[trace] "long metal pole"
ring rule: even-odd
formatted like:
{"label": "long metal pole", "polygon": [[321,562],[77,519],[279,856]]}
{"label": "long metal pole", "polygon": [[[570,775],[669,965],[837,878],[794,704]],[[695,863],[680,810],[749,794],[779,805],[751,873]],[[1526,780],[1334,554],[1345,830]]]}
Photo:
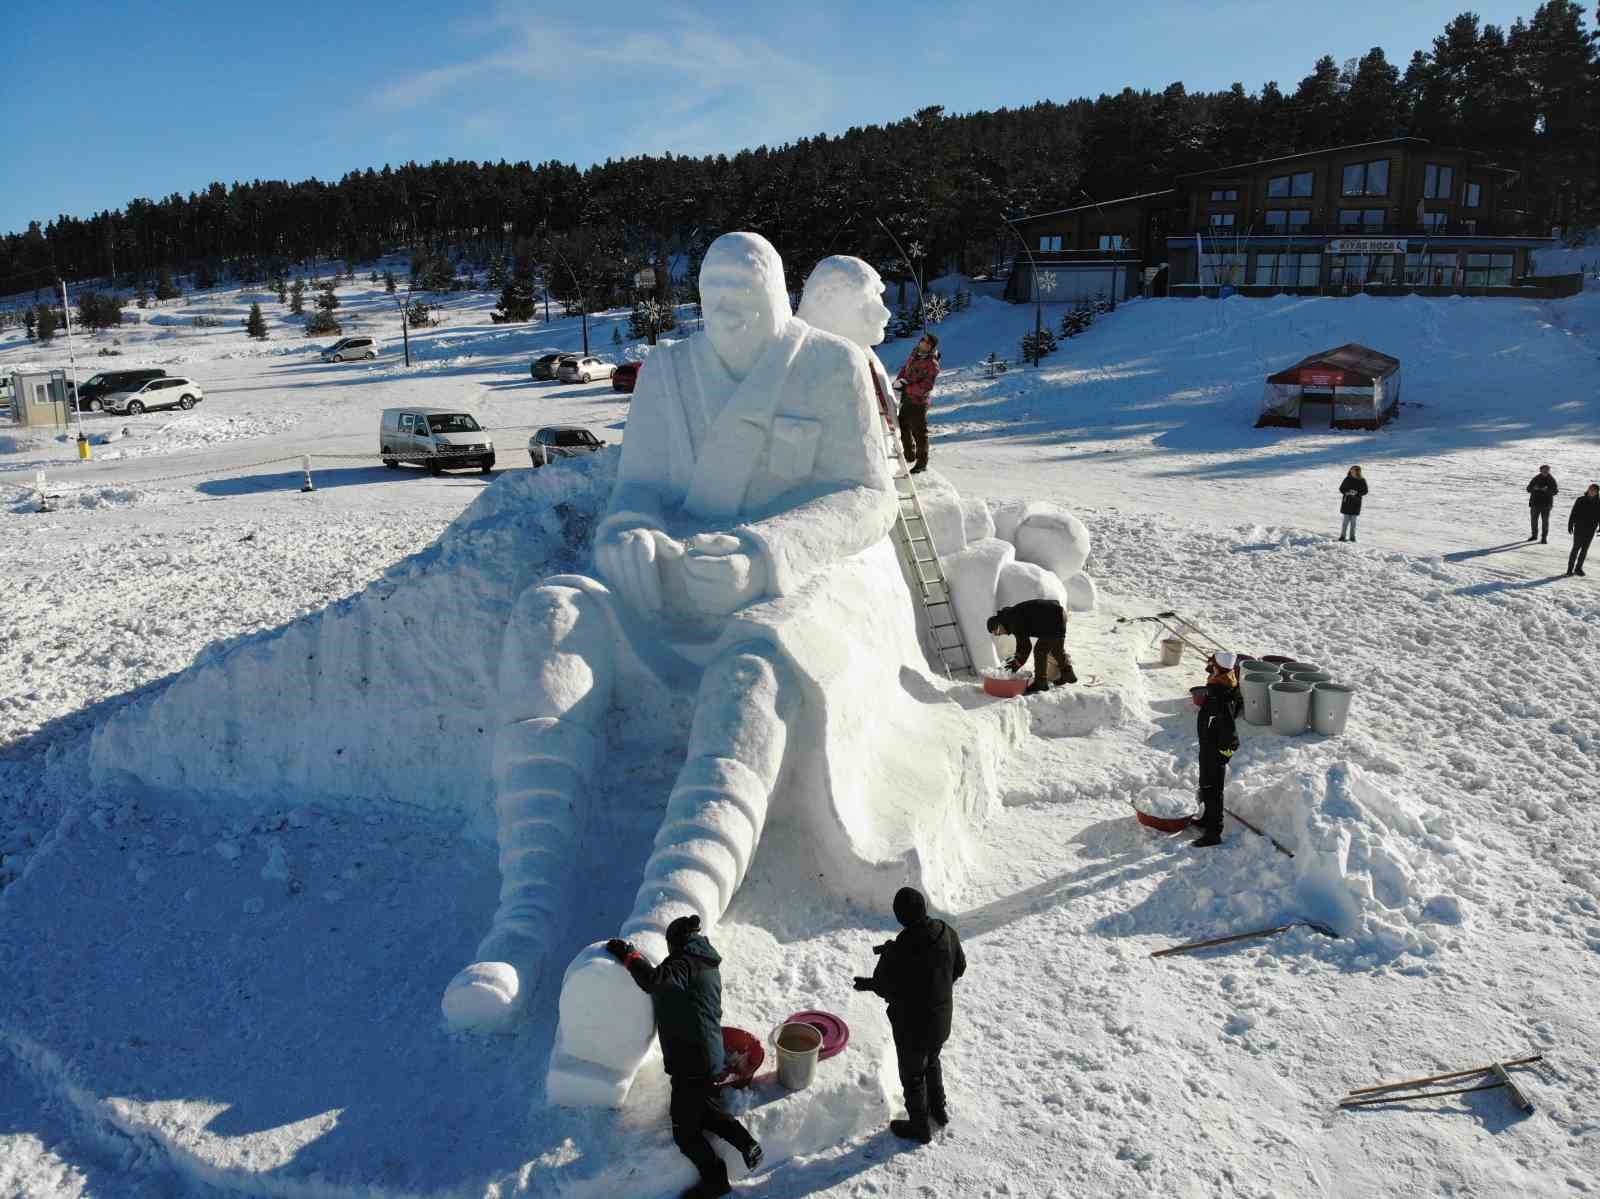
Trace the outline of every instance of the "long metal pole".
{"label": "long metal pole", "polygon": [[76,367],[69,299],[66,284],[64,278],[60,280],[63,298],[63,306],[69,350],[69,361],[72,377],[72,393],[70,402],[73,422],[77,428],[80,437],[82,436],[81,415],[77,397],[78,380]]}
{"label": "long metal pole", "polygon": [[1042,330],[1042,299],[1039,289],[1039,273],[1036,261],[1026,241],[1008,218],[1001,216],[1003,223],[1013,232],[1029,260],[1032,273],[1032,284],[1036,301],[1036,324],[1034,345],[1034,364],[1037,369],[1040,363],[1040,334]]}
{"label": "long metal pole", "polygon": [[899,241],[880,218],[875,218],[876,222],[893,243],[905,264],[914,284],[917,288],[919,309],[923,314],[923,328],[926,329],[925,306],[923,302],[923,290],[917,269]]}

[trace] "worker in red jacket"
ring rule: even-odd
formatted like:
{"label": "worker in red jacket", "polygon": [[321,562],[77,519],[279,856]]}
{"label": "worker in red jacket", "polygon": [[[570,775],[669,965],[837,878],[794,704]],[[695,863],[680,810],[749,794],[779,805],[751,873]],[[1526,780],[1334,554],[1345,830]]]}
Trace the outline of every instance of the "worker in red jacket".
{"label": "worker in red jacket", "polygon": [[937,335],[926,332],[896,376],[895,386],[900,393],[899,421],[905,458],[911,464],[910,473],[919,473],[927,469],[929,453],[927,418],[935,381],[940,371],[940,358]]}

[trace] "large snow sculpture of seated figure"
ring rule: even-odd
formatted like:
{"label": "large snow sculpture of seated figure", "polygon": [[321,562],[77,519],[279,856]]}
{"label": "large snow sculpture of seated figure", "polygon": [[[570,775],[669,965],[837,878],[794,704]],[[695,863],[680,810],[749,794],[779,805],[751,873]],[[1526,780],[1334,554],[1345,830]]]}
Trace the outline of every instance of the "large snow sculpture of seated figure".
{"label": "large snow sculpture of seated figure", "polygon": [[[790,316],[780,257],[760,236],[735,232],[712,243],[700,276],[705,335],[656,348],[632,401],[615,492],[596,536],[596,561],[605,584],[578,575],[549,578],[520,597],[508,624],[499,671],[504,715],[494,751],[502,893],[491,931],[445,993],[441,1007],[452,1026],[485,1029],[506,1025],[525,1001],[553,944],[560,944],[586,815],[583,788],[604,748],[612,704],[661,709],[689,687],[697,689],[687,750],[622,936],[659,958],[669,921],[692,911],[709,927],[722,915],[749,868],[789,746],[807,751],[864,720],[843,687],[824,681],[856,624],[882,641],[890,658],[900,621],[911,656],[916,649],[908,602],[895,612],[893,550],[886,537],[896,515],[868,363],[856,347]],[[596,942],[576,957],[563,978],[559,1025],[546,1096],[556,1103],[620,1103],[650,1045],[652,1024],[645,999]],[[849,827],[857,783],[798,767],[808,796],[843,806],[833,823]]]}

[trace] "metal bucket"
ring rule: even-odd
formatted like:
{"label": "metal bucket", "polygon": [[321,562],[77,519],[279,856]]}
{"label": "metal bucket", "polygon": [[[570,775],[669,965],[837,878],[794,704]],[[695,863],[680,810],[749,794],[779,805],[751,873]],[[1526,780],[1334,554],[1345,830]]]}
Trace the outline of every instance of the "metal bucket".
{"label": "metal bucket", "polygon": [[1311,707],[1311,723],[1317,733],[1329,736],[1341,735],[1346,727],[1354,687],[1331,682],[1318,682],[1313,689]]}
{"label": "metal bucket", "polygon": [[1181,640],[1173,638],[1169,638],[1161,640],[1161,664],[1165,666],[1174,666],[1180,663],[1184,647]]}
{"label": "metal bucket", "polygon": [[773,1031],[771,1039],[776,1051],[778,1080],[787,1090],[794,1091],[805,1089],[813,1080],[823,1042],[822,1032],[810,1023],[786,1022]]}
{"label": "metal bucket", "polygon": [[1289,681],[1281,681],[1270,684],[1269,689],[1271,720],[1274,731],[1283,735],[1296,735],[1307,729],[1312,691],[1311,684]]}
{"label": "metal bucket", "polygon": [[1244,674],[1241,684],[1244,703],[1243,715],[1248,724],[1267,725],[1271,723],[1271,705],[1269,695],[1270,684],[1280,681],[1280,676],[1275,672],[1253,672]]}

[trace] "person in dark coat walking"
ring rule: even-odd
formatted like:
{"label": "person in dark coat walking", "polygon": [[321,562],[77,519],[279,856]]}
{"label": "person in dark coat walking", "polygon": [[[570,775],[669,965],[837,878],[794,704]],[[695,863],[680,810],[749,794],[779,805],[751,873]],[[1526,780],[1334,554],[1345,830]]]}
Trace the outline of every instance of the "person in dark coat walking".
{"label": "person in dark coat walking", "polygon": [[1569,516],[1568,531],[1574,538],[1566,575],[1584,576],[1583,564],[1600,522],[1600,484],[1590,484],[1583,495],[1576,500]]}
{"label": "person in dark coat walking", "polygon": [[1027,661],[1031,650],[1033,655],[1034,677],[1024,693],[1031,694],[1050,690],[1047,674],[1050,658],[1057,660],[1063,682],[1076,684],[1077,678],[1064,645],[1066,613],[1059,601],[1041,598],[1026,601],[1001,609],[988,619],[986,626],[991,635],[1012,635],[1016,641],[1015,654],[1004,664],[1014,672]]}
{"label": "person in dark coat walking", "polygon": [[703,1199],[731,1194],[726,1164],[718,1157],[703,1133],[710,1132],[735,1147],[749,1169],[755,1169],[764,1157],[760,1144],[727,1110],[715,1079],[724,1069],[720,967],[721,957],[700,931],[700,916],[690,915],[673,920],[667,930],[668,957],[656,967],[629,943],[616,938],[606,942],[606,950],[622,962],[639,988],[650,995],[666,1073],[671,1079],[670,1115],[674,1144],[699,1169],[700,1182],[683,1192],[683,1199]]}
{"label": "person in dark coat walking", "polygon": [[929,457],[929,442],[927,420],[934,385],[941,366],[937,335],[925,332],[910,356],[897,374],[894,386],[900,391],[899,421],[905,459],[910,465],[910,473],[920,473],[927,468]]}
{"label": "person in dark coat walking", "polygon": [[932,1139],[932,1120],[943,1126],[950,1122],[940,1056],[951,1030],[953,1015],[953,983],[964,975],[966,963],[959,936],[951,924],[928,916],[926,898],[915,888],[902,887],[893,899],[893,912],[904,928],[893,940],[873,949],[880,956],[872,977],[855,977],[855,990],[873,992],[888,1001],[887,1013],[893,1034],[908,1120],[892,1120],[890,1127],[895,1136],[926,1143]]}
{"label": "person in dark coat walking", "polygon": [[1199,795],[1202,811],[1199,823],[1202,835],[1192,843],[1196,848],[1220,845],[1224,811],[1223,800],[1227,765],[1240,744],[1235,723],[1242,704],[1232,672],[1237,658],[1231,652],[1220,652],[1212,656],[1203,700],[1196,696],[1200,709],[1197,720],[1197,733],[1199,745]]}
{"label": "person in dark coat walking", "polygon": [[1352,466],[1338,488],[1342,496],[1340,509],[1343,519],[1339,541],[1355,542],[1357,521],[1362,509],[1363,498],[1368,492],[1368,485],[1363,476],[1361,466]]}
{"label": "person in dark coat walking", "polygon": [[1547,543],[1549,524],[1555,498],[1560,489],[1549,465],[1541,465],[1526,489],[1529,495],[1530,520],[1531,524],[1528,541],[1538,540],[1542,543]]}

